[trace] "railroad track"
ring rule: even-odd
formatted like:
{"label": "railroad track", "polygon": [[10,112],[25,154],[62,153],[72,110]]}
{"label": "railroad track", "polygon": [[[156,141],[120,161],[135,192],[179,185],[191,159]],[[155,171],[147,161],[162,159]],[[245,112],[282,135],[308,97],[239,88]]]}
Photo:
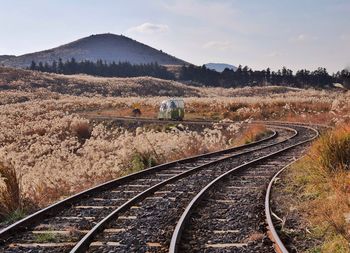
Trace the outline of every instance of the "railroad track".
{"label": "railroad track", "polygon": [[296,160],[295,160],[283,167],[277,172],[275,174],[273,177],[270,181],[266,191],[265,200],[265,212],[266,220],[268,228],[268,235],[269,237],[272,241],[274,245],[274,248],[277,253],[288,253],[287,245],[283,243],[275,226],[276,223],[274,222],[272,209],[271,206],[271,194],[274,184],[278,178],[281,173],[288,168],[294,163],[299,160],[303,158],[305,156],[301,156]]}
{"label": "railroad track", "polygon": [[[160,120],[156,118],[139,117],[125,116],[127,117],[112,116],[92,115],[81,113],[82,116],[91,120],[101,121],[105,121],[112,120],[110,121],[128,122],[151,123],[162,124],[160,123],[167,124],[182,124],[205,125],[210,125],[217,124],[227,126],[233,123],[232,122],[218,121],[200,119],[188,120],[188,119],[180,121],[172,120]],[[309,122],[295,122],[273,121],[267,121],[260,120],[256,121],[253,121],[253,123],[264,124],[272,124],[283,125],[288,126],[289,124],[293,124],[301,126],[309,126],[311,125],[316,128],[319,129],[319,128],[324,129],[331,128],[327,125],[320,124],[316,124]]]}
{"label": "railroad track", "polygon": [[218,124],[225,125],[229,125],[233,123],[231,122],[223,122],[207,120],[202,120],[198,119],[194,120],[167,120],[163,119],[161,120],[156,118],[136,117],[119,117],[111,116],[91,115],[82,113],[81,115],[86,118],[93,120],[100,121],[112,120],[122,122],[128,122],[126,123],[133,122],[146,123],[167,124],[183,124],[204,125],[212,125],[213,123]]}
{"label": "railroad track", "polygon": [[[265,223],[264,202],[269,203],[269,193],[265,197],[266,186],[274,175],[281,167],[285,167],[294,161],[302,152],[305,148],[297,143],[291,146],[282,148],[282,149],[248,163],[236,167],[223,174],[208,184],[194,197],[181,216],[173,233],[169,253],[182,252],[227,252],[224,250],[229,250],[229,252],[272,252],[276,249],[284,248],[283,244],[273,232],[270,237],[276,245],[272,245],[271,241],[267,237],[267,224],[270,231],[274,231],[273,223]],[[310,129],[314,131],[314,135],[310,135],[307,139],[312,139],[318,136],[318,131]],[[269,205],[267,204],[266,214],[269,214]],[[306,141],[299,142],[305,145]],[[277,154],[278,160],[274,159]]]}
{"label": "railroad track", "polygon": [[[98,186],[59,202],[28,217],[0,231],[0,251],[5,252],[136,252],[167,252],[171,241],[172,234],[187,205],[210,183],[227,173],[231,174],[233,169],[237,172],[243,170],[248,171],[252,165],[265,161],[290,150],[292,146],[310,139],[315,135],[315,131],[304,126],[295,126],[291,127],[271,125],[272,132],[270,136],[258,142],[234,148],[181,160],[154,167]],[[182,241],[180,236],[176,244],[181,246]],[[181,232],[185,231],[182,226]]]}

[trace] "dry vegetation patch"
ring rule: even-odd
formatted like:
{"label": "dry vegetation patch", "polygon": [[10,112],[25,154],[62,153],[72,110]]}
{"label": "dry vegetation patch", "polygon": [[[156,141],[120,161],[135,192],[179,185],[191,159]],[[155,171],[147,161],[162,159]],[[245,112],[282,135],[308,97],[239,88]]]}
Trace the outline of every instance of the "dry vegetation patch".
{"label": "dry vegetation patch", "polygon": [[[111,99],[104,99],[77,97],[68,97],[59,99],[35,100],[19,103],[2,105],[0,113],[0,160],[7,164],[1,172],[3,186],[1,190],[1,203],[4,207],[2,217],[8,216],[18,208],[22,209],[23,200],[25,200],[25,210],[44,206],[56,200],[110,179],[157,164],[184,157],[212,151],[228,147],[231,140],[242,126],[241,122],[234,123],[228,128],[224,129],[216,126],[206,129],[201,133],[181,128],[173,127],[164,130],[158,129],[137,128],[135,132],[119,127],[113,127],[100,123],[93,123],[73,112],[81,109],[120,103]],[[17,206],[19,198],[21,206]]]}
{"label": "dry vegetation patch", "polygon": [[314,144],[307,157],[297,163],[290,171],[285,181],[288,182],[285,191],[292,192],[295,196],[296,207],[303,221],[308,237],[320,242],[315,246],[309,245],[307,252],[325,252],[329,253],[334,252],[350,252],[349,241],[350,243],[350,128],[348,124],[340,126],[325,134]]}
{"label": "dry vegetation patch", "polygon": [[200,96],[200,90],[194,87],[188,86],[178,82],[149,77],[119,78],[112,78],[96,77],[85,75],[72,75],[68,76],[64,75],[25,70],[0,67],[0,90],[10,90],[33,91],[40,89],[56,93],[82,96],[93,96],[97,94],[105,96],[111,96],[115,97],[124,96],[195,96]]}
{"label": "dry vegetation patch", "polygon": [[[1,195],[4,213],[19,212],[19,217],[23,207],[41,207],[66,196],[101,182],[159,163],[228,147],[234,145],[250,142],[263,137],[262,133],[267,133],[263,126],[252,127],[242,132],[242,121],[276,119],[285,119],[303,121],[336,124],[349,122],[349,111],[350,92],[307,90],[282,87],[261,87],[233,89],[194,87],[175,82],[146,77],[132,78],[100,78],[81,75],[67,76],[6,68],[0,67],[0,161],[5,167],[15,171],[17,181],[11,180],[11,174],[2,173]],[[160,102],[170,96],[184,96],[187,119],[213,119],[218,120],[229,119],[233,122],[227,129],[216,125],[200,133],[174,127],[165,130],[140,128],[133,132],[121,127],[114,127],[101,123],[93,123],[87,119],[97,115],[112,116],[129,116],[134,104],[139,104],[143,116],[150,117],[156,116]],[[6,204],[11,198],[13,203],[20,203],[13,206]],[[13,188],[17,185],[20,190],[18,195]]]}
{"label": "dry vegetation patch", "polygon": [[[350,122],[350,92],[341,93],[335,92],[324,93],[324,91],[308,90],[293,92],[281,95],[272,94],[269,96],[264,96],[254,95],[246,97],[185,97],[185,119],[200,119],[217,120],[230,119],[234,121],[240,121],[249,119],[258,120],[279,120],[296,121],[310,123],[328,124],[333,125]],[[91,110],[87,109],[82,113],[91,117],[95,115],[104,116],[131,116],[132,104],[137,102],[140,106],[143,117],[156,117],[160,102],[167,97],[137,98],[128,97],[130,98],[115,98],[113,103],[109,103],[109,107],[105,106],[108,100]]]}
{"label": "dry vegetation patch", "polygon": [[21,193],[20,186],[20,182],[19,184],[20,179],[15,169],[8,165],[0,164],[0,174],[1,178],[0,185],[0,216],[4,217],[11,213],[22,209],[22,201],[20,191]]}

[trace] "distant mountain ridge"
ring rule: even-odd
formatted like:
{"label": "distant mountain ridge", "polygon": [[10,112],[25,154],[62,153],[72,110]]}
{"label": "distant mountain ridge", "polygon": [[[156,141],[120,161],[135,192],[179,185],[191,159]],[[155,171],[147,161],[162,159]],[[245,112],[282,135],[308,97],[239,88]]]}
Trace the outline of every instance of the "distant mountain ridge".
{"label": "distant mountain ridge", "polygon": [[206,63],[208,64],[203,64],[209,69],[214,70],[218,72],[221,72],[225,70],[225,68],[231,69],[235,71],[237,70],[237,67],[233,65],[222,63]]}
{"label": "distant mountain ridge", "polygon": [[74,58],[78,61],[88,60],[94,62],[101,59],[107,62],[129,62],[132,64],[143,64],[156,62],[162,65],[181,65],[188,64],[186,61],[182,60],[139,42],[125,36],[107,33],[103,34],[92,35],[72,42],[58,47],[47,50],[36,52],[15,57],[13,56],[0,56],[0,65],[25,68],[29,66],[32,61],[45,63],[46,62],[51,63],[60,58],[64,61]]}
{"label": "distant mountain ridge", "polygon": [[8,59],[14,58],[17,56],[13,55],[0,55],[0,62]]}

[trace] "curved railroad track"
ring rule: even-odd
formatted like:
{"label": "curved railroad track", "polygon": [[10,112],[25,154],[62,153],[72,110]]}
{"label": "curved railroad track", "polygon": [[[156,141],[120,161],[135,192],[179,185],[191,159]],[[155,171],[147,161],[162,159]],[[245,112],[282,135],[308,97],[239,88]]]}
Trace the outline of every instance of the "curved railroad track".
{"label": "curved railroad track", "polygon": [[[298,149],[294,145],[308,141],[315,136],[315,131],[307,127],[293,125],[289,127],[276,124],[268,126],[273,130],[270,136],[260,141],[238,147],[176,161],[161,165],[108,182],[73,196],[37,212],[18,222],[0,231],[0,252],[7,252],[151,252],[167,252],[170,244],[170,240],[179,218],[182,217],[187,205],[193,202],[203,190],[213,181],[228,173],[230,176],[241,177],[240,172],[249,171],[251,167],[285,153]],[[176,245],[182,247],[186,247],[186,243],[179,236]],[[187,225],[182,227],[181,232],[186,232]],[[293,154],[298,155],[302,147]]]}
{"label": "curved railroad track", "polygon": [[300,156],[299,158],[291,162],[277,171],[270,181],[267,188],[265,198],[265,213],[268,230],[268,235],[272,242],[273,242],[274,248],[277,253],[288,253],[287,245],[285,245],[282,241],[280,237],[277,229],[276,229],[273,217],[273,213],[271,209],[271,193],[275,182],[278,178],[281,173],[288,168],[294,163],[303,158],[305,156]]}
{"label": "curved railroad track", "polygon": [[[318,131],[310,128],[310,132],[305,140],[302,140],[288,147],[285,147],[264,157],[261,157],[249,163],[238,166],[223,174],[211,182],[197,194],[186,208],[179,220],[172,236],[169,252],[173,253],[178,252],[226,252],[225,250],[232,252],[274,252],[274,247],[266,237],[267,235],[264,212],[264,191],[271,178],[280,168],[288,165],[294,161],[302,152],[306,143],[318,136]],[[274,243],[276,243],[275,249],[279,249],[285,246],[273,232],[271,236]],[[268,222],[270,232],[275,230],[272,223]],[[269,193],[266,197],[266,203],[269,203]],[[278,154],[278,161],[274,158]]]}

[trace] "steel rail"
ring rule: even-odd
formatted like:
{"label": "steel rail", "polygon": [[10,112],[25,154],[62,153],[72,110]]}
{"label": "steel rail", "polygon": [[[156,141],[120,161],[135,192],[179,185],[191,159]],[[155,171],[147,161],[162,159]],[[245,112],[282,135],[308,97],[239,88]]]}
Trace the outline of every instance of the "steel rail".
{"label": "steel rail", "polygon": [[[275,245],[275,248],[276,252],[288,253],[289,252],[284,245],[279,236],[276,230],[272,220],[271,209],[270,205],[271,201],[271,191],[274,183],[276,179],[285,169],[289,167],[296,162],[304,157],[304,155],[285,166],[274,175],[272,179],[271,179],[267,188],[265,199],[265,211],[266,219],[268,224],[268,228],[271,234],[271,238]],[[317,130],[317,135],[314,139],[318,137],[319,136],[319,132]]]}
{"label": "steel rail", "polygon": [[[168,184],[192,174],[200,170],[209,166],[234,157],[244,154],[252,153],[258,150],[266,149],[279,144],[283,143],[292,139],[298,135],[298,133],[295,129],[289,128],[289,129],[294,131],[294,134],[290,137],[284,140],[257,149],[244,152],[221,158],[217,160],[208,162],[208,163],[198,166],[165,180],[151,187],[140,193],[123,204],[113,211],[91,229],[75,246],[69,253],[78,253],[85,252],[88,248],[94,237],[101,231],[105,228],[107,224],[115,218],[121,213],[127,210],[132,206],[139,201],[152,194],[162,187]],[[277,126],[283,128],[283,127]]]}
{"label": "steel rail", "polygon": [[[177,123],[182,124],[180,123],[189,124],[214,124],[229,125],[233,123],[234,122],[222,122],[218,121],[202,120],[185,120],[181,121],[171,120],[160,120],[155,118],[137,117],[133,117],[129,116],[123,117],[120,116],[112,117],[97,115],[93,116],[88,114],[81,114],[84,116],[93,120],[111,120],[132,121],[150,122],[161,123]],[[309,126],[311,125],[323,128],[330,128],[332,127],[328,125],[309,122],[299,122],[277,121],[272,121],[256,120],[249,123],[252,124],[286,124],[284,125],[291,124]]]}
{"label": "steel rail", "polygon": [[169,253],[179,253],[179,245],[181,238],[185,225],[193,211],[193,209],[197,206],[199,202],[210,189],[214,187],[217,183],[221,181],[228,176],[237,171],[267,159],[278,155],[283,152],[291,149],[295,147],[311,141],[318,137],[319,132],[315,129],[309,127],[305,127],[313,130],[316,134],[312,137],[308,139],[297,143],[265,156],[261,157],[249,162],[236,167],[218,177],[205,186],[192,200],[188,205],[183,213],[180,218],[176,226],[171,240],[169,249]]}
{"label": "steel rail", "polygon": [[274,184],[276,179],[285,169],[289,167],[296,162],[306,156],[303,156],[289,163],[276,173],[270,181],[268,186],[267,189],[265,197],[265,214],[268,227],[270,234],[269,236],[273,243],[274,243],[275,251],[279,253],[289,253],[289,252],[283,243],[279,236],[272,220],[271,209],[271,193],[273,185]]}
{"label": "steel rail", "polygon": [[315,123],[309,122],[310,123],[304,122],[298,122],[280,121],[268,121],[260,120],[262,121],[256,120],[258,121],[252,121],[252,124],[279,124],[286,125],[290,124],[303,126],[307,127],[314,126],[322,128],[331,129],[332,127],[328,125]]}
{"label": "steel rail", "polygon": [[156,118],[136,117],[124,117],[114,116],[116,117],[110,116],[93,115],[85,114],[80,114],[83,116],[92,120],[106,120],[127,121],[133,121],[157,123],[170,123],[175,124],[173,123],[184,124],[207,124],[205,125],[214,124],[229,125],[235,123],[233,122],[222,122],[218,121],[202,120],[181,120],[183,121],[175,120],[165,120],[167,119],[160,120]]}
{"label": "steel rail", "polygon": [[[181,163],[192,162],[202,158],[207,158],[211,156],[220,155],[232,152],[237,151],[250,147],[254,146],[277,137],[278,133],[274,130],[272,130],[272,134],[269,136],[258,141],[222,150],[194,156],[187,158],[173,161],[159,165],[115,179],[106,182],[85,190],[53,204],[30,215],[1,230],[0,231],[0,240],[5,240],[7,238],[13,234],[27,229],[34,224],[38,223],[44,219],[51,216],[61,210],[72,205],[78,201],[87,198],[92,195],[105,190],[115,187],[124,183],[152,173],[167,169],[171,166]],[[286,127],[278,127],[291,130],[294,130]]]}

